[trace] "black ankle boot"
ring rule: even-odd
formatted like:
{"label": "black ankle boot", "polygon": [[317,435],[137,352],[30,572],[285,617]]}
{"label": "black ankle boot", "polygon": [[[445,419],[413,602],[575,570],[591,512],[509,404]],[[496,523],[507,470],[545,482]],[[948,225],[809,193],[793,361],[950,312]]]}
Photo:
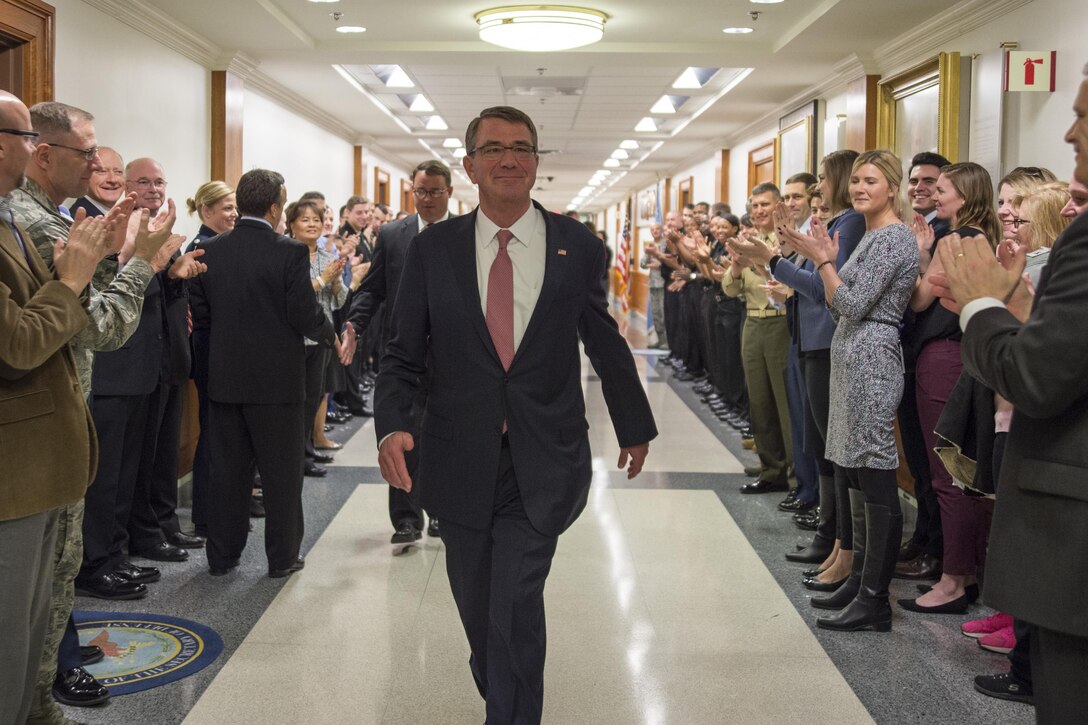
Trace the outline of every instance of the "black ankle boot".
{"label": "black ankle boot", "polygon": [[861,585],[861,577],[865,556],[865,540],[866,536],[864,507],[865,497],[861,490],[851,488],[848,493],[850,501],[853,536],[852,550],[854,555],[851,573],[848,578],[834,593],[826,597],[814,597],[810,600],[813,607],[821,609],[841,609],[847,606],[856,597]]}
{"label": "black ankle boot", "polygon": [[823,562],[830,554],[834,547],[834,541],[824,538],[821,534],[817,533],[810,544],[805,548],[799,551],[786,553],[785,557],[787,561],[802,563],[816,563]]}
{"label": "black ankle boot", "polygon": [[838,614],[817,620],[817,627],[840,631],[872,630],[886,632],[891,630],[892,617],[888,599],[888,587],[895,567],[902,531],[902,519],[899,513],[893,514],[889,507],[867,504],[865,508],[866,521],[866,550],[861,582],[857,597]]}

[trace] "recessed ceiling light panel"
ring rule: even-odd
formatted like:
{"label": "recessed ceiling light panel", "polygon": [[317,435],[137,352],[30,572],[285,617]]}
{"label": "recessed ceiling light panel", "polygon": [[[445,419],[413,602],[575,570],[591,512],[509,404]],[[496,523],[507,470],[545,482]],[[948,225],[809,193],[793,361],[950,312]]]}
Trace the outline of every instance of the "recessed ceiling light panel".
{"label": "recessed ceiling light panel", "polygon": [[448,126],[444,120],[438,115],[430,116],[426,121],[425,126],[426,130],[447,130]]}
{"label": "recessed ceiling light panel", "polygon": [[754,29],[750,27],[727,27],[723,29],[723,33],[730,34],[748,34],[754,32]]}
{"label": "recessed ceiling light panel", "polygon": [[655,120],[651,117],[643,117],[635,127],[635,132],[653,132],[657,131],[657,125]]}
{"label": "recessed ceiling light panel", "polygon": [[721,68],[689,67],[681,74],[673,84],[673,88],[680,89],[695,89],[702,88]]}
{"label": "recessed ceiling light panel", "polygon": [[640,147],[639,142],[635,140],[627,139],[629,140],[623,140],[619,146],[619,148],[630,150],[637,149]]}
{"label": "recessed ceiling light panel", "polygon": [[357,33],[362,33],[366,32],[366,28],[361,26],[336,26],[336,32],[348,34]]}

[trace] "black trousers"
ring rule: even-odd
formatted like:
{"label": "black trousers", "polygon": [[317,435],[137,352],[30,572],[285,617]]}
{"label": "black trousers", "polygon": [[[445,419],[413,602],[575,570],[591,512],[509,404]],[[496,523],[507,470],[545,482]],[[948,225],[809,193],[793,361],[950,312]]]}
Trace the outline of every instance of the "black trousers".
{"label": "black trousers", "polygon": [[305,411],[306,421],[303,439],[304,450],[311,451],[316,414],[325,395],[325,376],[330,354],[330,350],[319,345],[307,345],[305,352]]}
{"label": "black trousers", "polygon": [[904,455],[915,484],[915,496],[918,504],[915,528],[912,538],[915,544],[922,546],[926,554],[943,559],[943,538],[937,493],[932,487],[930,467],[917,407],[916,382],[916,372],[908,371],[904,378],[904,393],[897,412]]}
{"label": "black trousers", "polygon": [[746,314],[743,300],[727,297],[716,304],[714,331],[716,339],[715,348],[716,363],[719,369],[719,390],[726,403],[748,415],[748,395],[741,352],[741,340]]}
{"label": "black trousers", "polygon": [[687,349],[689,334],[687,327],[687,318],[685,306],[683,302],[683,292],[673,292],[665,288],[664,306],[666,319],[666,326],[669,331],[669,341],[670,349],[673,355],[682,359]]}
{"label": "black trousers", "polygon": [[699,304],[700,308],[699,315],[704,352],[704,369],[712,386],[716,391],[721,391],[721,367],[719,363],[718,336],[716,332],[716,316],[717,303],[713,287],[701,284],[702,289],[700,293]]}
{"label": "black trousers", "polygon": [[249,512],[252,484],[251,468],[254,458],[261,477],[266,511],[265,530],[265,548],[270,569],[283,569],[292,565],[298,555],[304,531],[304,521],[301,497],[303,477],[305,417],[303,403],[271,404],[240,404],[222,403],[212,400],[209,409],[210,461],[213,499],[209,508],[207,554],[211,568],[223,568],[237,564],[248,538]]}
{"label": "black trousers", "polygon": [[83,526],[84,548],[83,559],[78,579],[85,580],[111,573],[124,559],[124,550],[128,543],[127,525],[129,521],[147,423],[150,395],[128,396],[92,396],[91,410],[99,441],[99,463],[94,483],[86,490]]}
{"label": "black trousers", "polygon": [[182,407],[181,386],[160,383],[150,397],[147,424],[132,508],[127,526],[130,549],[137,551],[151,549],[164,541],[164,534],[179,532],[180,526],[176,513],[179,446]]}
{"label": "black trousers", "polygon": [[816,458],[818,471],[821,476],[834,476],[834,465],[825,458],[826,443],[830,398],[830,356],[801,353],[800,364],[805,384],[805,404],[804,449]]}
{"label": "black trousers", "polygon": [[702,285],[696,282],[689,282],[681,292],[686,310],[687,322],[687,348],[684,360],[688,370],[692,372],[704,371],[706,357],[705,344],[703,339],[704,327],[702,321]]}
{"label": "black trousers", "polygon": [[442,521],[443,540],[447,550],[447,570],[452,590],[471,650],[470,668],[481,695],[486,700],[486,719],[488,723],[530,725],[540,723],[543,704],[543,682],[546,647],[546,632],[543,592],[558,539],[536,531],[526,516],[508,448],[503,447],[494,497],[492,522],[489,529],[472,529],[447,520]]}
{"label": "black trousers", "polygon": [[1088,689],[1084,686],[1088,678],[1088,639],[1036,626],[1030,637],[1031,644],[1032,680],[1035,706],[1036,722],[1042,725],[1064,725],[1071,723],[1083,722],[1088,708]]}

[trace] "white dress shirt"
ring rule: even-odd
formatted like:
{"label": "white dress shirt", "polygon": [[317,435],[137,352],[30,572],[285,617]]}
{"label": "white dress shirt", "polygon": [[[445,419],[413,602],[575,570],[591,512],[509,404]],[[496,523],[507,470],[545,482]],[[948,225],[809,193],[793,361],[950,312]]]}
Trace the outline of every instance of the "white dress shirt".
{"label": "white dress shirt", "polygon": [[988,297],[983,297],[972,301],[963,306],[960,316],[960,327],[962,332],[966,332],[970,320],[974,315],[983,310],[994,307],[1006,308],[1005,304],[996,298]]}
{"label": "white dress shirt", "polygon": [[444,221],[450,218],[450,213],[448,212],[439,219],[434,222],[429,223],[424,220],[421,216],[417,214],[417,222],[418,228],[417,233],[422,231],[430,225]]}
{"label": "white dress shirt", "polygon": [[[513,269],[514,317],[514,347],[517,351],[538,299],[544,278],[546,253],[546,230],[544,218],[538,209],[531,205],[526,213],[508,228],[514,235],[507,247]],[[486,318],[488,278],[491,266],[498,253],[497,233],[501,228],[479,211],[475,223],[477,275],[482,309]]]}

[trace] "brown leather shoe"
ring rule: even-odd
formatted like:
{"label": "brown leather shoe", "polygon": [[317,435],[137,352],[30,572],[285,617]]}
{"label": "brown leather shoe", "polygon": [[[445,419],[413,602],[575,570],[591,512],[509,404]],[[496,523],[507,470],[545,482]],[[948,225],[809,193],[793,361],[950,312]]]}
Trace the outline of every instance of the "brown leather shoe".
{"label": "brown leather shoe", "polygon": [[939,579],[942,574],[942,559],[924,553],[911,561],[897,562],[895,569],[895,578],[916,580]]}

